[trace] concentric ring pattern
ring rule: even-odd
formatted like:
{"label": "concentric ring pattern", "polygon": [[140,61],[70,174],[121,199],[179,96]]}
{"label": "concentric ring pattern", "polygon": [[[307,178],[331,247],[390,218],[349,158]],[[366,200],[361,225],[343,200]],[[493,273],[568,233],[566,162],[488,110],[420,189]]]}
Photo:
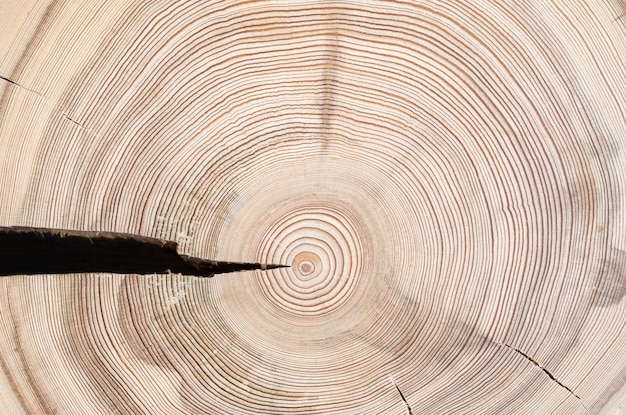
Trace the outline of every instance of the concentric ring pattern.
{"label": "concentric ring pattern", "polygon": [[184,254],[221,260],[281,263],[290,268],[219,276],[206,280],[182,276],[50,276],[46,281],[21,278],[0,281],[1,369],[6,412],[52,413],[55,408],[73,408],[77,413],[346,414],[406,414],[408,404],[414,414],[581,414],[615,410],[624,405],[625,226],[626,73],[623,53],[626,37],[617,2],[389,1],[189,1],[53,3],[34,7],[21,26],[0,33],[13,38],[2,69],[0,112],[3,223],[128,232],[176,240]]}
{"label": "concentric ring pattern", "polygon": [[291,268],[278,270],[272,273],[266,273],[260,280],[266,297],[276,302],[278,306],[292,313],[308,317],[326,314],[339,307],[351,296],[358,279],[362,278],[364,258],[373,253],[363,251],[363,244],[354,226],[340,210],[314,206],[308,204],[299,209],[293,209],[286,215],[274,221],[273,228],[268,231],[260,246],[261,260],[266,263],[290,264]]}

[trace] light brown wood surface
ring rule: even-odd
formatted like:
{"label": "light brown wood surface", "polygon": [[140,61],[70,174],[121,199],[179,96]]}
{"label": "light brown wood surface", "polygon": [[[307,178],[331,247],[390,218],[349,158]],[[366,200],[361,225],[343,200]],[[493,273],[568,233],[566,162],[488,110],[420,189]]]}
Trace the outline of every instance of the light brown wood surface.
{"label": "light brown wood surface", "polygon": [[557,1],[171,1],[1,0],[0,13],[0,225],[125,232],[177,241],[185,255],[219,260],[290,264],[290,269],[224,275],[204,280],[175,275],[154,276],[89,274],[2,277],[0,281],[0,414],[407,414],[474,414],[625,414],[626,403],[626,4],[623,0]]}

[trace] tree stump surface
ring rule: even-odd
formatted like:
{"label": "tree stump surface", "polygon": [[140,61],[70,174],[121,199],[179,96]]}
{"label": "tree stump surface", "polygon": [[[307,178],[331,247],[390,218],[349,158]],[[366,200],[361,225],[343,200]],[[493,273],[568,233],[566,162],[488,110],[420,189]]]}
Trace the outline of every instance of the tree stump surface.
{"label": "tree stump surface", "polygon": [[284,269],[220,275],[207,280],[179,275],[56,274],[0,277],[0,413],[14,414],[625,414],[626,404],[626,3],[622,0],[549,2],[481,1],[164,1],[4,0],[0,12],[0,225],[128,233],[175,241],[183,255],[218,260],[292,265]]}

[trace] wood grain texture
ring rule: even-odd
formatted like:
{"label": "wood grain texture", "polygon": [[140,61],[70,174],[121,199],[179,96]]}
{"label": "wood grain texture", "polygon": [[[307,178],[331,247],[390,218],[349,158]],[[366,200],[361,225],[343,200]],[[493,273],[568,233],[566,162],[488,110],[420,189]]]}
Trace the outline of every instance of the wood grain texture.
{"label": "wood grain texture", "polygon": [[623,414],[626,410],[626,26],[623,0],[574,0],[566,2],[457,1],[28,1],[7,0],[0,7],[0,119],[0,224],[132,233],[175,241],[185,255],[218,260],[292,264],[291,268],[200,281],[180,276],[94,275],[20,276],[0,279],[0,413],[245,414]]}

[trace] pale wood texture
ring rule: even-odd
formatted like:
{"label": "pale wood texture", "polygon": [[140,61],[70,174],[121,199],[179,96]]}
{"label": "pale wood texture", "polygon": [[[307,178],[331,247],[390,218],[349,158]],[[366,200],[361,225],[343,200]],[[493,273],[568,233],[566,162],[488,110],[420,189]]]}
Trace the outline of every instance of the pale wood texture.
{"label": "pale wood texture", "polygon": [[1,0],[0,13],[0,224],[125,232],[177,241],[185,254],[218,260],[293,264],[293,268],[199,279],[178,276],[80,275],[17,276],[0,279],[0,409],[1,413],[150,414],[332,414],[433,414],[622,414],[626,412],[626,16],[624,0],[518,1],[62,1]]}

